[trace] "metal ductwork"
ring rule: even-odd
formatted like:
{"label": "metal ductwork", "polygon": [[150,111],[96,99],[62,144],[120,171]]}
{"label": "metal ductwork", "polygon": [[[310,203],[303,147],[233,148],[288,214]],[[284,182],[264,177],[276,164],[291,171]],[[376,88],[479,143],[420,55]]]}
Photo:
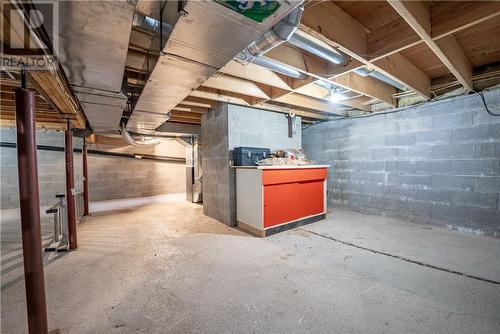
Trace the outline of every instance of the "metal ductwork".
{"label": "metal ductwork", "polygon": [[59,59],[83,109],[91,127],[96,131],[113,129],[118,130],[122,113],[126,105],[127,98],[124,88],[124,72],[130,34],[134,12],[134,6],[126,1],[59,1],[59,8],[60,15],[59,24]]}
{"label": "metal ductwork", "polygon": [[298,28],[304,9],[304,4],[302,3],[285,17],[281,21],[250,44],[247,48],[237,55],[236,57],[245,61],[252,62],[254,58],[264,55],[267,52],[290,39]]}
{"label": "metal ductwork", "polygon": [[142,140],[138,140],[134,139],[126,129],[124,123],[120,123],[120,131],[122,136],[125,141],[134,146],[141,147],[151,146],[153,145],[157,145],[161,142],[158,139],[154,138],[146,139],[142,136]]}
{"label": "metal ductwork", "polygon": [[[272,14],[259,23],[247,17],[241,13],[215,1],[206,1],[191,0],[181,2],[167,1],[164,11],[168,17],[176,17],[171,20],[164,20],[173,27],[156,65],[155,65],[127,123],[127,129],[134,132],[138,130],[156,130],[165,121],[165,117],[160,117],[176,106],[232,59],[242,50],[278,23],[300,4],[295,1],[288,1],[280,2],[279,8]],[[147,113],[135,112],[137,111],[147,111]],[[285,36],[280,31],[280,36]],[[180,8],[179,4],[185,5]]]}
{"label": "metal ductwork", "polygon": [[355,70],[354,71],[355,73],[364,77],[370,76],[386,83],[401,90],[406,90],[406,87],[400,84],[394,80],[379,72],[373,69],[371,69],[367,67],[362,67]]}
{"label": "metal ductwork", "polygon": [[133,19],[133,26],[141,29],[148,32],[158,34],[163,33],[167,34],[164,36],[166,36],[171,32],[172,26],[166,22],[162,22],[162,29],[160,32],[160,21],[156,19],[146,15],[141,14],[136,12]]}
{"label": "metal ductwork", "polygon": [[235,57],[246,62],[251,62],[267,68],[275,72],[299,79],[304,79],[306,75],[295,69],[287,65],[264,56],[265,53],[285,42],[317,56],[330,62],[341,66],[345,66],[351,62],[351,57],[325,43],[316,40],[297,30],[305,5],[301,4],[281,21],[251,44],[244,50]]}
{"label": "metal ductwork", "polygon": [[304,9],[304,4],[302,3],[277,24],[269,30],[267,31],[236,56],[237,59],[250,63],[254,63],[267,68],[271,70],[294,78],[301,79],[305,78],[306,75],[284,64],[264,56],[264,54],[281,44],[288,41],[295,33],[299,25]]}
{"label": "metal ductwork", "polygon": [[340,66],[344,66],[348,65],[351,61],[351,57],[340,51],[326,44],[319,41],[316,41],[303,35],[303,33],[295,33],[288,41],[288,43],[301,49],[317,56],[332,63],[336,64]]}
{"label": "metal ductwork", "polygon": [[265,67],[275,72],[297,79],[306,79],[307,75],[287,65],[270,58],[264,56],[260,56],[253,59],[252,63]]}

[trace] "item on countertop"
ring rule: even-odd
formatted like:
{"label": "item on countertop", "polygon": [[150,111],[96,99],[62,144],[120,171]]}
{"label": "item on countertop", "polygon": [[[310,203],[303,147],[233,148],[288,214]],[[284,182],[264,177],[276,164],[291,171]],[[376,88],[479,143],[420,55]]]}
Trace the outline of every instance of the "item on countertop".
{"label": "item on countertop", "polygon": [[273,154],[274,157],[281,158],[286,158],[287,156],[287,154],[285,150],[284,150],[278,149],[280,150],[276,150]]}
{"label": "item on countertop", "polygon": [[244,147],[235,147],[233,150],[233,162],[234,166],[255,166],[258,161],[272,156],[269,148]]}
{"label": "item on countertop", "polygon": [[300,148],[297,148],[293,149],[287,149],[286,152],[286,156],[291,159],[294,160],[305,161],[307,160],[306,156]]}
{"label": "item on countertop", "polygon": [[300,165],[307,165],[311,164],[311,162],[306,160],[298,160],[289,158],[273,157],[272,158],[268,158],[257,161],[257,165],[262,166],[281,166]]}
{"label": "item on countertop", "polygon": [[304,165],[311,165],[315,163],[307,159],[307,158],[303,151],[299,148],[294,149],[290,149],[282,150],[284,149],[279,149],[273,152],[271,157],[262,159],[256,162],[258,166],[271,166]]}

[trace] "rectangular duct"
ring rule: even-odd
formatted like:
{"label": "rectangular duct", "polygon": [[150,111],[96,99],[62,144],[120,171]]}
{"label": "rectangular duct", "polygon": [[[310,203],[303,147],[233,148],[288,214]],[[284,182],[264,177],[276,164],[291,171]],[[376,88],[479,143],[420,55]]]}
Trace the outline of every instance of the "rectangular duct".
{"label": "rectangular duct", "polygon": [[122,90],[123,77],[134,10],[134,6],[127,1],[59,1],[59,7],[60,17],[59,58],[67,76],[82,106],[92,128],[97,131],[102,130],[118,129],[122,113],[126,105],[126,93]]}
{"label": "rectangular duct", "polygon": [[[165,117],[161,122],[161,115],[168,112],[188,96],[192,90],[197,88],[258,37],[277,23],[295,7],[299,5],[301,1],[280,2],[281,6],[276,12],[261,23],[252,20],[214,1],[199,1],[191,0],[186,3],[174,26],[157,64],[153,70],[128,123],[127,127],[153,130],[166,121]],[[150,114],[157,113],[159,117]]]}

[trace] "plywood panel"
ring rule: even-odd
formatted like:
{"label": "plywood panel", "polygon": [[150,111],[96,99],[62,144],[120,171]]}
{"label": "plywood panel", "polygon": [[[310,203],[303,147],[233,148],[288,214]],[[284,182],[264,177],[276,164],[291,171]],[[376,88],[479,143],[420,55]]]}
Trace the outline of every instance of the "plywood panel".
{"label": "plywood panel", "polygon": [[398,19],[399,16],[386,1],[336,1],[334,3],[368,29],[368,31],[373,31],[387,24],[393,20]]}
{"label": "plywood panel", "polygon": [[450,73],[447,68],[428,46],[424,43],[423,43],[400,52],[400,54],[407,58],[411,62],[425,73],[430,77],[434,79],[441,77]]}
{"label": "plywood panel", "polygon": [[486,17],[490,17],[497,14],[497,21],[500,13],[500,1],[433,1],[431,8],[432,32],[432,37],[436,37],[445,34],[454,32],[458,29],[465,25],[469,25],[481,20]]}
{"label": "plywood panel", "polygon": [[370,59],[377,58],[392,52],[396,52],[407,47],[408,45],[421,43],[421,40],[417,33],[407,24],[403,18],[398,18],[373,31],[367,35],[368,54]]}
{"label": "plywood panel", "polygon": [[486,21],[468,29],[459,32],[455,34],[455,38],[460,45],[473,67],[480,66],[500,61],[500,18],[499,18]]}

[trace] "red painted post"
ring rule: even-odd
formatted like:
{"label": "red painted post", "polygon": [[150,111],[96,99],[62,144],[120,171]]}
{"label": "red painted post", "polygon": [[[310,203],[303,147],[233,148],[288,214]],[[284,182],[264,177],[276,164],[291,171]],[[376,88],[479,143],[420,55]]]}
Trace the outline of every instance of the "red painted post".
{"label": "red painted post", "polygon": [[75,249],[78,247],[77,238],[76,215],[75,204],[74,172],[73,161],[73,153],[72,132],[69,122],[67,128],[65,131],[65,151],[66,173],[66,189],[67,207],[68,225],[69,247],[71,249]]}
{"label": "red painted post", "polygon": [[33,93],[26,88],[15,89],[16,122],[17,136],[18,170],[22,239],[26,294],[29,333],[42,333],[46,334],[48,330],[42,249],[40,218],[40,208],[38,178],[37,161],[35,105]]}
{"label": "red painted post", "polygon": [[86,141],[84,138],[83,140],[82,156],[83,162],[83,175],[84,179],[83,182],[83,187],[84,209],[84,215],[89,215],[89,187],[88,174],[87,153],[87,146]]}

